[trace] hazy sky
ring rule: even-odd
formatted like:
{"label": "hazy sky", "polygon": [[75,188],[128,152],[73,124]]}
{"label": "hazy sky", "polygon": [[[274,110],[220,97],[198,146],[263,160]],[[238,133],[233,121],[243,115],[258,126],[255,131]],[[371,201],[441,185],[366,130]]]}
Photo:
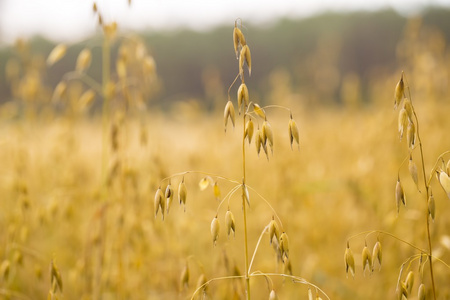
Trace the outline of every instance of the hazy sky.
{"label": "hazy sky", "polygon": [[[388,7],[392,7],[403,13],[412,13],[421,7],[429,4],[450,6],[450,0],[281,0],[177,0],[132,0],[131,7],[126,0],[98,0],[97,4],[106,21],[116,20],[120,28],[131,29],[140,29],[149,28],[158,29],[168,29],[185,25],[195,29],[207,29],[219,24],[227,24],[231,26],[237,17],[243,18],[245,22],[269,22],[281,16],[293,17],[310,15],[327,10],[348,11],[361,9],[370,10]],[[40,34],[52,39],[68,41],[80,39],[93,32],[97,29],[96,20],[92,11],[92,0],[0,0],[0,42],[12,42],[18,37],[27,37],[34,34]]]}

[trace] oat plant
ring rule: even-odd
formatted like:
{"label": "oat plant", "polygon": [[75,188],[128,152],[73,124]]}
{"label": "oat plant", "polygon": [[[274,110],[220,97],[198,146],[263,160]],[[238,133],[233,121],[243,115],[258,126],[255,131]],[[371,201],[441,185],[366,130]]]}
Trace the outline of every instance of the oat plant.
{"label": "oat plant", "polygon": [[[405,140],[408,152],[398,169],[395,190],[395,196],[397,215],[401,214],[402,205],[406,208],[406,196],[402,185],[403,179],[400,175],[400,170],[407,166],[409,174],[416,187],[419,196],[422,200],[422,213],[425,230],[425,237],[426,247],[422,248],[391,233],[380,230],[373,230],[359,233],[347,239],[347,245],[344,256],[346,272],[355,277],[355,263],[352,251],[350,247],[350,241],[361,236],[365,236],[365,245],[362,251],[362,265],[363,273],[372,273],[376,267],[381,270],[382,256],[382,248],[379,237],[383,235],[387,236],[403,243],[414,249],[416,253],[406,259],[401,265],[396,286],[397,299],[407,299],[416,295],[420,300],[427,299],[437,299],[438,293],[435,281],[434,262],[439,263],[450,269],[450,264],[433,255],[432,235],[430,229],[434,222],[436,205],[431,186],[433,178],[437,180],[450,200],[450,159],[445,165],[445,158],[449,156],[450,150],[439,155],[432,169],[428,173],[425,166],[423,146],[419,129],[419,120],[413,104],[410,89],[403,71],[401,77],[395,88],[394,97],[394,109],[399,110],[398,121],[398,131],[400,141]],[[368,249],[367,240],[370,235],[377,235],[377,240],[373,247],[372,251]],[[429,278],[429,283],[424,280],[424,268],[428,268]],[[414,281],[417,276],[418,285],[413,291]],[[418,181],[421,176],[424,183]],[[420,164],[418,168],[416,161]]]}
{"label": "oat plant", "polygon": [[[230,275],[207,280],[207,276],[202,272],[197,282],[197,286],[191,297],[193,299],[198,296],[203,297],[208,293],[208,287],[217,281],[240,279],[244,281],[246,299],[251,299],[253,279],[260,277],[265,279],[267,283],[267,298],[272,299],[277,299],[277,295],[272,278],[279,277],[292,280],[292,282],[304,284],[309,287],[308,293],[310,300],[315,293],[316,299],[329,298],[320,288],[303,278],[292,274],[292,259],[293,253],[289,251],[289,238],[284,229],[280,218],[267,199],[262,196],[248,181],[246,160],[251,143],[258,156],[263,152],[268,161],[274,152],[274,134],[266,111],[273,109],[281,109],[289,112],[288,130],[291,148],[295,147],[299,149],[299,131],[297,125],[289,108],[277,105],[262,106],[251,100],[246,82],[247,73],[250,77],[252,70],[252,64],[250,48],[242,31],[242,22],[238,18],[233,31],[233,42],[235,54],[238,61],[238,73],[228,90],[228,98],[224,111],[225,134],[230,126],[235,127],[242,123],[240,144],[242,156],[242,179],[234,179],[212,173],[197,171],[187,171],[175,174],[163,179],[157,189],[154,200],[155,218],[160,214],[163,220],[170,212],[175,197],[183,207],[185,211],[188,204],[188,190],[185,183],[185,177],[193,174],[202,175],[199,185],[201,190],[211,187],[215,198],[220,200],[210,225],[211,238],[214,246],[218,246],[219,237],[224,230],[228,236],[242,233],[244,237],[243,253],[244,259],[244,274],[234,271]],[[273,217],[262,230],[252,254],[248,243],[252,239],[248,231],[249,208],[257,201],[262,201],[272,212]],[[279,261],[283,266],[283,273],[265,273],[252,268],[258,250],[262,240],[267,235]],[[241,203],[242,210],[243,228],[237,228],[231,203]],[[180,286],[185,287],[189,282],[189,269],[191,264],[186,263],[180,278]],[[221,187],[224,182],[233,186],[221,200]],[[237,89],[236,99],[232,100],[231,91],[238,79],[241,83]],[[237,119],[241,118],[242,122]]]}

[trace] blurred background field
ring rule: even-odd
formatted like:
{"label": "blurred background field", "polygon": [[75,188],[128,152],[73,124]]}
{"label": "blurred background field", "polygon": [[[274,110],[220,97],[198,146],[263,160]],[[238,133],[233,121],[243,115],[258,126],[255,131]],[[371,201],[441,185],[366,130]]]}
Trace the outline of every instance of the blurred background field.
{"label": "blurred background field", "polygon": [[[201,192],[198,183],[204,176],[195,173],[184,175],[188,191],[186,211],[175,201],[164,221],[155,214],[153,199],[162,179],[173,174],[188,171],[204,171],[241,181],[241,123],[224,133],[223,114],[228,88],[238,72],[238,63],[232,50],[232,23],[202,31],[178,28],[172,30],[128,32],[118,27],[118,33],[111,45],[111,78],[117,85],[112,100],[107,123],[102,125],[102,98],[98,94],[86,106],[79,103],[90,82],[71,79],[63,96],[55,97],[55,87],[74,70],[79,52],[86,47],[92,50],[92,63],[85,73],[99,83],[102,79],[102,33],[68,44],[67,55],[50,67],[45,63],[56,42],[39,36],[4,44],[0,50],[0,192],[1,198],[0,221],[1,296],[7,299],[43,299],[51,288],[49,266],[53,259],[61,274],[64,290],[56,295],[61,299],[189,299],[196,288],[197,279],[203,274],[209,279],[243,272],[244,265],[241,203],[237,196],[230,204],[236,218],[236,237],[227,238],[224,224],[225,206],[218,212],[222,227],[218,243],[214,248],[209,227],[218,205],[211,188]],[[300,149],[291,150],[288,133],[289,114],[282,110],[266,110],[275,134],[274,153],[268,162],[263,153],[258,157],[253,142],[248,148],[247,183],[271,203],[290,238],[290,258],[293,273],[319,286],[332,299],[394,299],[400,267],[415,250],[385,235],[378,236],[383,246],[382,270],[362,274],[361,254],[365,242],[363,236],[350,241],[357,267],[355,278],[346,278],[344,256],[347,240],[351,236],[367,230],[385,230],[426,250],[424,194],[417,191],[405,165],[399,170],[408,202],[398,217],[394,194],[399,166],[408,153],[403,141],[399,142],[397,128],[398,111],[394,111],[394,88],[404,70],[410,85],[412,98],[419,120],[427,173],[431,170],[438,156],[449,149],[450,9],[431,6],[414,15],[402,15],[393,10],[340,13],[331,12],[300,19],[283,19],[264,25],[244,22],[243,30],[252,51],[252,76],[245,79],[252,99],[264,105],[276,104],[290,107],[300,131]],[[450,260],[450,201],[435,179],[432,186],[436,202],[436,219],[432,226],[433,253],[448,264]],[[137,79],[130,97],[122,90],[119,62],[123,47],[137,55],[140,44],[145,46],[145,56],[154,59],[156,67],[147,78]],[[249,218],[250,248],[252,252],[262,231],[272,218],[273,211],[252,191]],[[244,282],[229,280],[210,283],[207,292],[209,299],[243,299]],[[268,273],[284,271],[265,236],[255,258],[253,269]],[[275,288],[280,299],[307,299],[307,287],[285,279],[273,278]],[[450,299],[450,269],[435,261],[435,278],[439,299]],[[254,299],[268,299],[270,290],[263,277],[251,280]],[[183,288],[179,279],[187,261],[190,272],[189,286]],[[222,196],[234,186],[219,180]],[[371,248],[376,241],[377,234],[366,239]],[[181,180],[179,175],[171,180],[175,189]],[[429,287],[429,276],[425,267],[424,283]],[[234,103],[237,85],[229,92]],[[421,279],[417,277],[413,290],[417,291]],[[407,299],[418,299],[416,291]],[[129,66],[128,75],[137,76]]]}

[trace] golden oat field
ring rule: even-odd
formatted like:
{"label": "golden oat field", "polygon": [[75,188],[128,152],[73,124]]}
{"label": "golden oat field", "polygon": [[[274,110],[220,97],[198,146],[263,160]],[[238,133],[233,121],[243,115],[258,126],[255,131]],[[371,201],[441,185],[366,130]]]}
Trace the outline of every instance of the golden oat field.
{"label": "golden oat field", "polygon": [[[416,19],[408,20],[396,45],[396,68],[379,70],[363,80],[356,74],[341,74],[326,41],[316,53],[317,68],[306,68],[316,80],[296,89],[297,79],[281,69],[272,70],[265,84],[257,81],[262,49],[252,43],[252,27],[240,26],[246,21],[238,19],[227,27],[223,60],[232,67],[232,76],[215,76],[221,71],[210,67],[204,81],[205,98],[188,97],[168,103],[159,102],[158,91],[171,78],[160,75],[160,65],[171,61],[152,52],[152,45],[136,35],[120,33],[120,24],[100,22],[97,53],[88,44],[78,47],[60,44],[36,57],[28,41],[17,41],[8,55],[2,69],[8,92],[0,108],[0,295],[2,299],[198,299],[450,299],[450,90],[450,54],[446,38]],[[64,60],[71,62],[54,84],[49,80]],[[257,89],[262,85],[269,87],[263,92]],[[337,92],[340,102],[331,100]]]}

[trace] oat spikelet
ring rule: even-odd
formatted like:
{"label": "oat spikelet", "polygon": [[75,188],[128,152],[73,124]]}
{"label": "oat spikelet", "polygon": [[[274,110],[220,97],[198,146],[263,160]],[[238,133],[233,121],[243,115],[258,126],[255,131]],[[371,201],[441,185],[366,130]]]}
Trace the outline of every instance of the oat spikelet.
{"label": "oat spikelet", "polygon": [[412,288],[414,284],[414,273],[411,271],[410,270],[407,276],[405,281],[405,285],[408,295],[411,294]]}
{"label": "oat spikelet", "polygon": [[395,89],[394,100],[394,109],[396,109],[399,105],[401,101],[403,98],[404,93],[404,89],[403,72],[400,80],[397,84]]}
{"label": "oat spikelet", "polygon": [[414,123],[410,122],[408,123],[407,132],[407,144],[410,149],[413,149],[415,145],[416,141],[416,128]]}
{"label": "oat spikelet", "polygon": [[173,201],[174,193],[170,180],[169,179],[169,184],[167,186],[165,191],[166,205],[166,211],[168,215],[170,208]]}
{"label": "oat spikelet", "polygon": [[258,157],[261,149],[261,133],[259,127],[258,128],[255,134],[255,142],[256,150],[258,155]]}
{"label": "oat spikelet", "polygon": [[410,154],[409,165],[409,171],[412,178],[417,188],[419,189],[418,180],[418,172],[417,167],[413,160],[412,161],[412,157]]}
{"label": "oat spikelet", "polygon": [[399,178],[398,178],[396,186],[396,191],[395,195],[396,199],[398,214],[399,212],[401,203],[402,204],[406,206],[406,198]]}
{"label": "oat spikelet", "polygon": [[47,65],[50,66],[51,66],[61,59],[65,56],[67,50],[67,46],[64,44],[58,44],[58,45],[54,47],[52,51],[50,53],[47,59]]}
{"label": "oat spikelet", "polygon": [[421,300],[425,300],[426,298],[425,286],[422,282],[419,286],[418,291],[418,299]]}
{"label": "oat spikelet", "polygon": [[251,144],[252,139],[254,131],[254,124],[252,120],[250,118],[246,123],[245,127],[244,138],[248,140],[249,144]]}
{"label": "oat spikelet", "polygon": [[235,110],[233,104],[231,100],[229,100],[226,105],[225,108],[224,112],[224,116],[225,132],[226,132],[228,121],[229,117],[233,125],[233,129],[235,125]]}
{"label": "oat spikelet", "polygon": [[362,260],[363,272],[365,275],[366,268],[371,272],[373,268],[372,267],[372,259],[371,254],[366,244],[362,252]]}
{"label": "oat spikelet", "polygon": [[186,263],[182,271],[180,278],[180,282],[181,290],[185,289],[189,287],[189,279],[190,275],[188,263],[186,261]]}
{"label": "oat spikelet", "polygon": [[186,186],[184,182],[184,176],[183,178],[179,185],[178,190],[178,199],[181,206],[181,203],[184,207],[184,211],[186,210],[185,205],[186,205],[187,195],[187,190]]}
{"label": "oat spikelet", "polygon": [[6,282],[8,280],[10,272],[10,264],[9,260],[4,260],[0,266],[0,275],[3,280],[4,281]]}
{"label": "oat spikelet", "polygon": [[406,110],[408,118],[409,118],[410,122],[413,122],[413,109],[411,101],[408,98],[404,98],[403,101],[403,108]]}
{"label": "oat spikelet", "polygon": [[245,110],[249,103],[249,94],[248,89],[245,83],[241,83],[241,84],[238,89],[237,93],[238,105],[238,110],[240,115],[242,103],[244,103],[244,110]]}
{"label": "oat spikelet", "polygon": [[213,192],[216,199],[216,200],[220,200],[221,193],[220,190],[217,180],[214,184],[213,188]]}
{"label": "oat spikelet", "polygon": [[277,241],[279,238],[279,229],[278,225],[274,219],[274,217],[272,217],[272,219],[269,224],[268,226],[269,228],[269,239],[271,245],[274,237],[275,237]]}
{"label": "oat spikelet", "polygon": [[278,297],[274,289],[272,289],[269,296],[269,300],[278,300]]}
{"label": "oat spikelet", "polygon": [[431,218],[433,222],[435,218],[435,202],[434,197],[430,188],[430,195],[428,199],[428,212]]}
{"label": "oat spikelet", "polygon": [[91,51],[87,48],[86,48],[82,50],[78,56],[76,64],[76,71],[81,72],[82,72],[88,69],[91,64],[92,56]]}
{"label": "oat spikelet", "polygon": [[450,179],[447,173],[440,171],[439,174],[439,181],[442,187],[446,193],[449,199],[450,199]]}
{"label": "oat spikelet", "polygon": [[351,274],[354,279],[355,273],[355,263],[353,254],[350,248],[349,249],[349,244],[347,241],[347,247],[344,256],[345,265],[346,269],[347,279],[349,270]]}
{"label": "oat spikelet", "polygon": [[211,224],[211,234],[213,242],[214,247],[215,246],[217,241],[219,237],[220,225],[217,215],[216,215],[212,221]]}
{"label": "oat spikelet", "polygon": [[[240,57],[244,57],[245,63],[246,63],[248,68],[249,76],[251,76],[251,55],[250,50],[248,46],[249,45],[244,45],[242,48],[240,55]],[[242,72],[243,74],[243,71]]]}
{"label": "oat spikelet", "polygon": [[399,112],[398,121],[398,125],[399,137],[400,141],[401,141],[405,131],[405,127],[407,126],[407,113],[405,109],[403,107]]}
{"label": "oat spikelet", "polygon": [[284,231],[280,236],[279,240],[279,244],[281,255],[282,260],[284,261],[284,257],[289,258],[289,240],[287,235]]}
{"label": "oat spikelet", "polygon": [[161,209],[162,217],[163,221],[164,220],[165,208],[165,200],[164,195],[160,186],[155,193],[154,202],[155,217],[156,219],[159,209]]}
{"label": "oat spikelet", "polygon": [[94,91],[91,89],[89,89],[83,93],[80,98],[79,103],[80,110],[82,110],[89,106],[94,100],[96,95]]}
{"label": "oat spikelet", "polygon": [[314,300],[313,297],[312,291],[309,287],[308,292],[308,300]]}
{"label": "oat spikelet", "polygon": [[273,153],[273,132],[270,123],[266,120],[265,120],[262,126],[262,132],[264,141],[264,145],[267,141],[271,149],[272,155]]}
{"label": "oat spikelet", "polygon": [[408,292],[404,283],[402,282],[400,282],[399,288],[397,292],[398,294],[398,299],[401,300],[403,299],[403,295],[407,300],[408,296]]}
{"label": "oat spikelet", "polygon": [[377,260],[379,265],[379,270],[381,269],[382,259],[382,247],[380,242],[378,240],[374,246],[372,253],[372,272],[373,272],[375,265],[375,260]]}
{"label": "oat spikelet", "polygon": [[58,288],[62,294],[63,290],[63,285],[62,278],[58,269],[53,260],[52,259],[50,266],[51,284],[56,288],[52,291],[55,292],[56,292]]}
{"label": "oat spikelet", "polygon": [[243,34],[241,30],[236,26],[235,25],[233,32],[233,41],[235,53],[236,55],[236,59],[238,59],[239,53],[239,46],[247,45]]}
{"label": "oat spikelet", "polygon": [[235,237],[235,219],[233,213],[229,210],[228,209],[225,215],[225,219],[227,230],[227,235],[229,236],[232,230]]}
{"label": "oat spikelet", "polygon": [[264,119],[266,119],[266,115],[264,109],[260,107],[261,106],[256,103],[253,103],[253,108],[255,113],[259,116]]}
{"label": "oat spikelet", "polygon": [[289,133],[291,148],[292,149],[293,144],[294,140],[297,144],[297,145],[299,149],[299,131],[297,125],[295,121],[292,117],[292,114],[291,114],[288,127],[289,129]]}

